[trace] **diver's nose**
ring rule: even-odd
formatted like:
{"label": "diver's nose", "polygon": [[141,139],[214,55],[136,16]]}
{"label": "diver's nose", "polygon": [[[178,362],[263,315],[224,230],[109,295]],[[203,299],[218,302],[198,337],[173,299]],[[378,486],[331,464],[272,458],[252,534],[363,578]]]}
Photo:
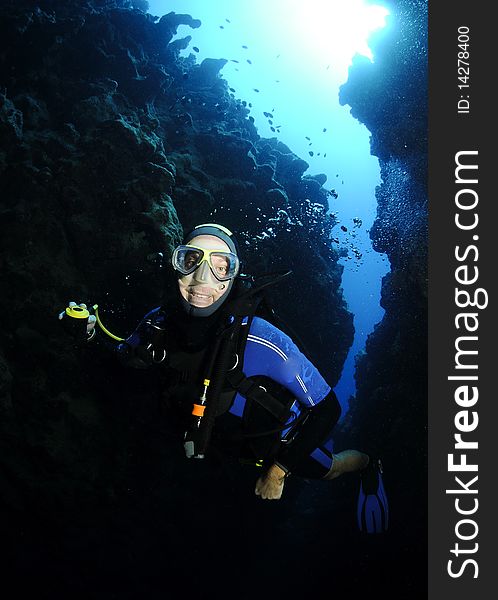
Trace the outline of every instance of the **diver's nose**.
{"label": "diver's nose", "polygon": [[194,279],[200,283],[209,283],[211,279],[211,274],[209,266],[206,260],[205,262],[204,260],[194,273]]}

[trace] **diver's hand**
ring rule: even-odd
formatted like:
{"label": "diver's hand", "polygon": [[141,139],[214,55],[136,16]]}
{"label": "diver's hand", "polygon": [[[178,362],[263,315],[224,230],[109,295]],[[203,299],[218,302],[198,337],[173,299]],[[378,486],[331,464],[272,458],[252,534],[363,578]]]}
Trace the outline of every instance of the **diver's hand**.
{"label": "diver's hand", "polygon": [[[96,323],[96,315],[89,315],[87,321],[86,325],[86,329],[87,339],[91,339],[93,336]],[[83,310],[87,309],[87,305],[83,303],[79,304],[73,301],[68,304],[69,308],[77,307]],[[66,310],[64,310],[58,315],[58,319],[61,320],[65,318],[71,319],[71,317],[67,317]]]}
{"label": "diver's hand", "polygon": [[266,474],[259,478],[256,483],[255,494],[259,496],[263,499],[280,499],[282,495],[286,472],[274,463],[269,469]]}

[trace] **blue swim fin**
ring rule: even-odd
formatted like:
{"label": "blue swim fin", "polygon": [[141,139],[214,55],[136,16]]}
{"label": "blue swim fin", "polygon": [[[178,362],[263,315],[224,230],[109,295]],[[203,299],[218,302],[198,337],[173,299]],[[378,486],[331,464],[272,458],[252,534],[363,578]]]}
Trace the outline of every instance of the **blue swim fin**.
{"label": "blue swim fin", "polygon": [[380,460],[371,458],[369,463],[365,469],[361,472],[361,480],[357,512],[358,524],[360,531],[371,533],[382,533],[388,530],[389,508],[382,478],[383,468]]}

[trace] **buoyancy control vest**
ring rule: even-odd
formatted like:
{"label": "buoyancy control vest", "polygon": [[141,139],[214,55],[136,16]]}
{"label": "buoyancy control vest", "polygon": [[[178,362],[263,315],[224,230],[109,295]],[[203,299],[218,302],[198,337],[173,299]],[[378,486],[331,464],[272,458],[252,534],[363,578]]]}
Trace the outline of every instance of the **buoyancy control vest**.
{"label": "buoyancy control vest", "polygon": [[[202,458],[208,448],[216,418],[228,411],[237,391],[246,399],[241,431],[238,437],[247,441],[257,456],[266,455],[275,449],[275,444],[280,441],[280,431],[289,429],[290,409],[295,399],[285,388],[267,377],[260,376],[246,377],[243,371],[243,361],[246,342],[252,320],[257,315],[282,328],[281,321],[270,306],[264,292],[265,288],[279,282],[290,272],[267,275],[257,279],[240,277],[223,311],[203,319],[194,319],[185,315],[172,314],[166,317],[165,336],[167,340],[169,389],[168,402],[181,411],[188,422],[184,443],[187,456]],[[303,413],[298,420],[305,418]]]}

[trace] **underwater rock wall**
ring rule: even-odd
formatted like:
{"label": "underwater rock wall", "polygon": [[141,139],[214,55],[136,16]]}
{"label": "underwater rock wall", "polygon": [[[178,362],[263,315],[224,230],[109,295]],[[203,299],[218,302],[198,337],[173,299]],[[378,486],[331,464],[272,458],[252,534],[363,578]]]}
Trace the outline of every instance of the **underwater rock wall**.
{"label": "underwater rock wall", "polygon": [[[17,2],[2,21],[6,53],[2,66],[4,127],[9,150],[5,155],[6,197],[7,213],[3,216],[15,222],[30,195],[50,210],[43,211],[59,230],[49,237],[71,243],[71,252],[52,261],[52,283],[61,282],[63,294],[84,297],[98,288],[100,298],[109,297],[112,309],[122,311],[118,298],[126,297],[135,318],[141,309],[132,300],[132,287],[140,287],[145,297],[157,303],[158,277],[151,254],[161,252],[167,260],[182,231],[202,220],[218,219],[239,233],[249,271],[290,267],[308,250],[323,270],[324,277],[316,278],[311,290],[312,304],[321,316],[319,322],[310,319],[302,335],[313,344],[317,332],[326,331],[335,342],[337,361],[322,358],[324,372],[335,385],[352,337],[352,320],[338,291],[341,272],[336,253],[328,249],[327,235],[336,222],[326,214],[331,196],[314,178],[302,176],[308,165],[276,140],[260,140],[244,102],[234,98],[220,74],[224,60],[207,60],[196,66],[194,56],[180,60],[177,51],[188,44],[189,38],[170,43],[179,23],[200,27],[200,22],[187,15],[165,15],[156,24],[150,15],[116,6],[131,6],[133,2],[91,2],[60,3],[49,1],[36,3],[34,9],[25,13]],[[308,298],[292,312],[292,306],[280,303],[289,320],[299,321]],[[301,296],[298,272],[285,288],[290,297]],[[23,192],[17,178],[32,189]],[[30,221],[36,218],[30,208]]]}
{"label": "underwater rock wall", "polygon": [[383,458],[392,503],[393,524],[405,529],[412,559],[420,561],[425,574],[427,504],[427,217],[427,2],[420,0],[404,0],[385,3],[390,12],[388,19],[395,26],[371,40],[375,61],[358,58],[350,69],[348,82],[341,88],[340,102],[351,106],[351,114],[365,124],[371,133],[371,153],[379,158],[382,182],[376,192],[378,204],[377,216],[370,233],[374,248],[390,257],[391,272],[384,277],[381,294],[381,305],[386,311],[383,319],[366,341],[366,353],[358,357],[356,373],[357,395],[350,403],[350,410],[340,438],[361,445]]}
{"label": "underwater rock wall", "polygon": [[[352,318],[339,291],[342,268],[327,241],[335,220],[326,214],[332,195],[323,188],[323,177],[302,176],[308,165],[275,139],[260,139],[244,102],[233,98],[220,74],[224,61],[208,60],[197,66],[194,56],[182,60],[178,53],[190,40],[171,41],[179,24],[200,25],[192,16],[168,14],[155,23],[153,17],[131,7],[140,3],[98,0],[63,2],[3,2],[0,11],[0,224],[1,228],[0,369],[0,514],[5,540],[14,540],[8,564],[18,567],[43,549],[46,558],[37,562],[32,575],[50,579],[50,567],[73,553],[99,572],[110,559],[114,568],[135,543],[151,541],[139,539],[156,513],[167,520],[160,525],[179,544],[175,508],[185,503],[185,488],[191,485],[180,442],[161,411],[156,377],[124,370],[99,347],[76,349],[59,327],[57,315],[69,301],[99,303],[107,328],[126,336],[145,312],[173,294],[176,284],[167,263],[184,230],[200,222],[219,221],[239,233],[247,269],[256,273],[293,268],[295,274],[272,291],[273,303],[318,358],[316,362],[333,386],[337,382],[353,336]],[[70,590],[75,567],[68,564],[50,583]],[[225,501],[225,512],[238,515],[238,508]],[[333,339],[333,357],[325,345]]]}

